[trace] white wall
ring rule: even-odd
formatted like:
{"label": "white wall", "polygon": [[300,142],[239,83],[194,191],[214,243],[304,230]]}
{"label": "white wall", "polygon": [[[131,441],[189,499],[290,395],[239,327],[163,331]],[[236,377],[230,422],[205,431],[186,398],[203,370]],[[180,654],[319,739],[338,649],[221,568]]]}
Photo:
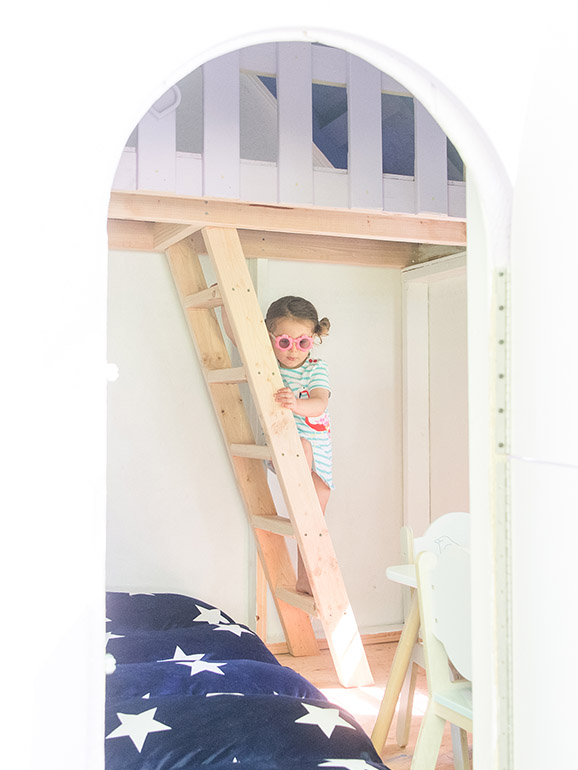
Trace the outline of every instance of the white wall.
{"label": "white wall", "polygon": [[245,516],[221,436],[164,253],[112,252],[109,261],[108,359],[119,367],[119,379],[109,385],[108,413],[107,586],[114,590],[173,591],[185,593],[216,604],[237,617],[248,618],[249,581],[247,571],[249,541]]}
{"label": "white wall", "polygon": [[[253,624],[254,583],[252,541],[229,463],[164,255],[112,251],[109,260],[109,360],[119,366],[120,378],[109,385],[108,472],[107,586],[135,590],[177,590],[218,604],[243,622]],[[353,607],[363,633],[376,632],[401,621],[400,593],[385,578],[385,568],[398,560],[398,534],[401,524],[400,271],[259,260],[258,287],[264,311],[273,299],[291,292],[308,297],[332,323],[332,332],[317,352],[330,364],[333,393],[330,406],[334,443],[336,488],[331,497],[327,513],[331,533]],[[269,632],[270,641],[281,641],[282,633],[273,616]]]}

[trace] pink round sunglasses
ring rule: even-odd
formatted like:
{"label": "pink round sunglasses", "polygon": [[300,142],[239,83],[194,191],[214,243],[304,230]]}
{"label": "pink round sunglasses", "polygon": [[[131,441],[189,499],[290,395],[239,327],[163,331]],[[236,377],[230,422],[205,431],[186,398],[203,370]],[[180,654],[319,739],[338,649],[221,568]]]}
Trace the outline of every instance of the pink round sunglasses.
{"label": "pink round sunglasses", "polygon": [[302,335],[296,338],[291,337],[290,335],[284,334],[277,336],[271,335],[275,341],[275,347],[281,350],[286,351],[292,349],[294,344],[299,351],[305,352],[309,350],[313,347],[313,337],[309,335]]}

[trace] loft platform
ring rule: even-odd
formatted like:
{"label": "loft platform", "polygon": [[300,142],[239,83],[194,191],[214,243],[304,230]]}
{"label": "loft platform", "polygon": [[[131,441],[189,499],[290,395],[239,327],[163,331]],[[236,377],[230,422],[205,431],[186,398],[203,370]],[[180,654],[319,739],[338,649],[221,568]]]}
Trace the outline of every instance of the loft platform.
{"label": "loft platform", "polygon": [[109,246],[112,250],[131,250],[163,252],[172,245],[190,236],[201,254],[205,252],[200,230],[212,226],[238,229],[245,258],[283,259],[399,268],[422,263],[463,251],[466,246],[466,219],[436,215],[409,214],[371,210],[324,208],[316,206],[276,205],[141,191],[125,192],[113,191],[111,195],[108,226]]}
{"label": "loft platform", "polygon": [[[135,192],[163,196],[166,217],[148,216],[149,223],[184,224],[191,213],[190,202],[185,211],[175,202],[192,199],[211,206],[210,217],[200,211],[204,224],[231,225],[254,233],[255,249],[262,231],[325,236],[365,238],[430,246],[464,246],[447,235],[421,237],[411,225],[466,217],[464,162],[436,120],[405,87],[363,60],[343,50],[311,43],[282,42],[252,46],[212,59],[169,88],[140,119],[122,152],[111,189],[125,193]],[[421,260],[414,247],[404,247],[413,256],[395,257],[399,265]],[[150,248],[151,239],[142,226],[133,232]],[[283,212],[298,220],[278,223]],[[152,247],[161,250],[157,237],[153,233]],[[184,219],[170,219],[179,211],[187,215]],[[377,222],[388,229],[371,232]],[[365,228],[358,226],[366,214],[368,218]],[[318,226],[328,216],[327,227]],[[347,210],[354,216],[341,216]]]}

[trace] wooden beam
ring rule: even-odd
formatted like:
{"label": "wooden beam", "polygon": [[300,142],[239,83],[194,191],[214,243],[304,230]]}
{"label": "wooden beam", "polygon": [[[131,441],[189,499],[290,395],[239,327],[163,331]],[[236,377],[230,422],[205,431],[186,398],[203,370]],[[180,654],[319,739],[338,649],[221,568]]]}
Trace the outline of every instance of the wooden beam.
{"label": "wooden beam", "polygon": [[128,220],[108,219],[108,229],[109,249],[114,250],[154,251],[154,222],[137,222]]}
{"label": "wooden beam", "polygon": [[426,244],[438,244],[464,247],[466,243],[466,224],[464,219],[374,211],[313,207],[257,204],[230,200],[188,197],[142,192],[124,192],[112,191],[110,200],[109,215],[112,219],[131,220],[183,225],[231,227],[231,228],[356,238]]}
{"label": "wooden beam", "polygon": [[[447,256],[463,251],[463,247],[405,243],[355,238],[335,237],[247,230],[240,230],[239,234],[245,257],[249,259],[261,258],[320,262],[330,264],[347,264],[363,266],[402,268]],[[207,251],[201,232],[192,226],[165,225],[149,222],[110,219],[108,223],[109,245],[110,250],[164,251],[166,242],[172,241],[170,245],[184,239],[193,229],[192,240],[198,253],[206,255]],[[166,228],[166,241],[161,234],[161,228]]]}
{"label": "wooden beam", "polygon": [[[363,266],[405,267],[418,261],[417,244],[339,237],[246,230],[240,230],[239,235],[245,257],[249,259],[259,258],[304,261],[313,261],[337,264],[353,264]],[[202,254],[207,253],[201,233],[196,233],[192,238],[196,248]]]}
{"label": "wooden beam", "polygon": [[163,223],[154,223],[154,251],[164,251],[171,246],[187,237],[200,229],[194,225],[167,224]]}

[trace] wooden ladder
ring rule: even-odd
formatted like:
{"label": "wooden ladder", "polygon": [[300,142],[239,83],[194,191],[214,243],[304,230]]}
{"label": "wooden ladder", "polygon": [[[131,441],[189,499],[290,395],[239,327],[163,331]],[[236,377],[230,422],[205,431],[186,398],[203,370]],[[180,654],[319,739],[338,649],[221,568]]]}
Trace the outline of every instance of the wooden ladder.
{"label": "wooden ladder", "polygon": [[[317,654],[318,647],[309,615],[318,617],[322,625],[340,682],[345,687],[371,685],[373,681],[333,547],[317,497],[292,414],[274,401],[274,394],[283,384],[236,229],[207,226],[202,233],[217,279],[217,284],[208,288],[192,238],[187,238],[169,247],[166,254],[187,320],[255,538],[258,554],[274,600],[290,653],[297,656]],[[313,597],[297,592],[295,574],[285,539],[288,535],[295,537],[311,584]],[[214,308],[224,304],[234,333],[243,366],[233,368]],[[266,445],[257,445],[240,393],[239,383],[248,383],[265,436]],[[264,459],[273,461],[290,519],[278,515],[268,484]]]}

